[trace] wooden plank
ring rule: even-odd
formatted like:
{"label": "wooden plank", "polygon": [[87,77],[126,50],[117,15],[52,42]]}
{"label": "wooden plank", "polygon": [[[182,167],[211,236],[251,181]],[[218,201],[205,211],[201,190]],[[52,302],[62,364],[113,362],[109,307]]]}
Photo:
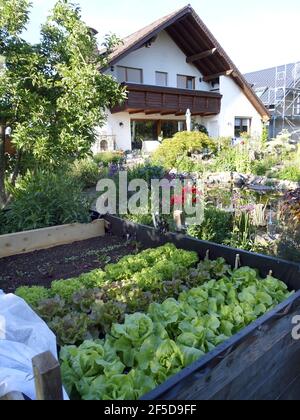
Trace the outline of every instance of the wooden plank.
{"label": "wooden plank", "polygon": [[285,337],[273,344],[272,348],[262,354],[252,365],[250,362],[243,372],[226,385],[210,399],[217,400],[236,400],[277,399],[285,382],[289,385],[290,381],[289,376],[293,379],[297,373],[296,371],[300,372],[300,363],[290,372],[288,372],[288,364],[295,352],[298,358],[300,357],[300,347],[292,339],[290,330],[287,329]]}
{"label": "wooden plank", "polygon": [[[280,396],[277,400],[281,400],[288,401],[288,400],[293,401],[297,400],[298,402],[300,399],[300,374],[285,390]],[[298,365],[299,363],[299,358],[298,360]]]}
{"label": "wooden plank", "polygon": [[198,60],[200,60],[209,57],[213,55],[217,52],[217,48],[213,48],[213,49],[208,50],[201,53],[195,54],[191,56],[187,57],[186,61],[188,62],[186,63],[192,63]]}
{"label": "wooden plank", "polygon": [[[288,352],[280,352],[277,357],[278,365],[276,369],[272,372],[267,375],[266,380],[261,382],[259,380],[257,383],[257,387],[252,394],[248,395],[250,400],[275,400],[282,399],[282,396],[294,381],[299,377],[300,373],[300,350],[299,345],[297,350],[293,351],[294,346],[290,348]],[[300,398],[300,394],[298,394],[298,401]]]}
{"label": "wooden plank", "polygon": [[23,401],[25,400],[23,394],[19,392],[11,392],[0,398],[0,401]]}
{"label": "wooden plank", "polygon": [[105,235],[105,222],[101,219],[88,224],[71,224],[35,230],[0,236],[0,258],[20,254],[26,253],[42,249],[45,249],[61,245],[89,239]]}
{"label": "wooden plank", "polygon": [[48,401],[63,400],[63,395],[61,375],[59,362],[54,357],[51,352],[46,352],[33,358],[32,362],[34,375],[35,379],[36,395],[36,400],[43,400]]}

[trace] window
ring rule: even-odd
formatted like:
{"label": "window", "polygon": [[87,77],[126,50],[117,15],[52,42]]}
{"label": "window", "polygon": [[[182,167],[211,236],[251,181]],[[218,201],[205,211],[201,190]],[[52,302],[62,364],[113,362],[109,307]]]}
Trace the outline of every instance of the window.
{"label": "window", "polygon": [[142,84],[143,82],[143,73],[142,69],[140,69],[125,67],[118,66],[118,81],[121,83],[125,82],[132,83]]}
{"label": "window", "polygon": [[235,136],[236,138],[240,138],[242,133],[246,133],[250,134],[251,124],[251,119],[249,118],[244,118],[239,117],[235,118]]}
{"label": "window", "polygon": [[144,120],[132,119],[131,122],[132,149],[141,149],[144,141],[151,141],[156,140],[162,135],[164,139],[171,138],[178,132],[186,130],[186,122],[183,120]]}
{"label": "window", "polygon": [[161,124],[161,130],[165,139],[172,138],[176,133],[187,130],[186,129],[186,125],[185,121],[175,121],[169,120],[171,121],[162,121]]}
{"label": "window", "polygon": [[143,141],[148,141],[157,140],[158,136],[158,121],[150,120],[131,120],[131,125],[132,149],[137,150],[142,149]]}
{"label": "window", "polygon": [[158,72],[157,70],[156,75],[156,85],[159,86],[163,86],[167,87],[168,85],[168,73],[162,72]]}
{"label": "window", "polygon": [[184,89],[195,90],[195,77],[190,76],[178,75],[177,76],[177,87],[181,89]]}

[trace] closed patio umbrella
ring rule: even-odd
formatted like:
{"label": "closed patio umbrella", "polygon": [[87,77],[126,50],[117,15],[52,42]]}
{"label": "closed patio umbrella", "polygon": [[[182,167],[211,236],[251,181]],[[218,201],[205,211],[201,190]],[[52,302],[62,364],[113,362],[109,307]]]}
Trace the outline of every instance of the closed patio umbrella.
{"label": "closed patio umbrella", "polygon": [[187,109],[186,116],[186,121],[187,131],[190,132],[192,131],[192,117],[191,119],[192,115],[190,109]]}

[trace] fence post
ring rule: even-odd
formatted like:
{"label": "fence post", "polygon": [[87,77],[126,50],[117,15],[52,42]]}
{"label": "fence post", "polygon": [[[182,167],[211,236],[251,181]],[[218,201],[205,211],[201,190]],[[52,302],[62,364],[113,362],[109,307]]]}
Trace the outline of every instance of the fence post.
{"label": "fence post", "polygon": [[32,359],[33,370],[35,379],[36,395],[36,400],[63,400],[63,395],[60,365],[51,352],[47,352],[37,356]]}

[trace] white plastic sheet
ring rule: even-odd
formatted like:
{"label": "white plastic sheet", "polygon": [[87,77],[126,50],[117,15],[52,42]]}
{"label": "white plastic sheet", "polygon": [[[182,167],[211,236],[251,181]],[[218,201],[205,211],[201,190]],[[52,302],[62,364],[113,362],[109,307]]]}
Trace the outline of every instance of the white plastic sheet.
{"label": "white plastic sheet", "polygon": [[57,357],[56,342],[56,337],[48,327],[22,299],[12,294],[6,295],[0,290],[0,398],[10,392],[14,391],[21,392],[31,399],[35,399],[35,391],[32,367],[32,358],[39,354],[50,350],[54,356]]}

